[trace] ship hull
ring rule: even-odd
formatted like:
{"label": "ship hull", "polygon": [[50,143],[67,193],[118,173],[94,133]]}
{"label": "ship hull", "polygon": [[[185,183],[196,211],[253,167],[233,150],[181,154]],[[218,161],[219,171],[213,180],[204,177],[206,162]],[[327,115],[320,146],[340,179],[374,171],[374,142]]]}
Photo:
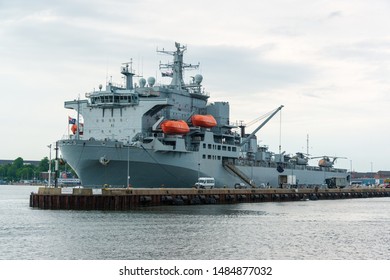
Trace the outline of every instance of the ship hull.
{"label": "ship hull", "polygon": [[[154,188],[178,188],[193,187],[198,177],[215,177],[216,187],[232,187],[243,182],[242,178],[224,166],[223,161],[200,159],[199,152],[176,152],[170,151],[160,152],[140,146],[127,146],[120,142],[114,141],[103,141],[61,140],[60,145],[61,153],[80,178],[82,185],[88,188],[109,187],[126,187],[128,182],[131,187]],[[246,165],[242,163],[234,166],[237,170],[257,186],[263,186],[280,187],[280,176],[294,176],[297,180],[297,184],[310,186],[324,184],[327,177],[347,178],[346,172],[302,166],[295,166],[295,168],[287,168],[281,173],[274,167]]]}

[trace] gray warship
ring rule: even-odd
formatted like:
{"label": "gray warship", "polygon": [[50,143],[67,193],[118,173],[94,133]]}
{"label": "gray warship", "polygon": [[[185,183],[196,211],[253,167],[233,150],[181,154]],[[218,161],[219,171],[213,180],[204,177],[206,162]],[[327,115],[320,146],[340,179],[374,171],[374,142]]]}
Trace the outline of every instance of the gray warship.
{"label": "gray warship", "polygon": [[72,133],[58,141],[62,157],[75,171],[81,180],[83,186],[89,188],[103,187],[178,188],[192,188],[199,177],[211,177],[215,179],[215,187],[231,188],[236,187],[277,187],[322,186],[345,187],[349,179],[346,169],[333,168],[334,161],[322,159],[319,166],[309,166],[307,154],[297,153],[293,156],[269,151],[268,146],[258,146],[256,134],[283,106],[271,111],[261,124],[250,134],[245,133],[245,125],[234,125],[229,118],[229,103],[225,101],[208,103],[209,95],[202,86],[203,77],[199,74],[194,75],[188,83],[184,83],[183,74],[186,69],[198,69],[199,65],[184,63],[183,56],[188,47],[175,42],[175,51],[157,50],[158,52],[173,56],[173,62],[159,65],[162,75],[171,78],[170,84],[155,85],[155,78],[140,78],[137,85],[133,80],[135,76],[131,62],[122,64],[121,73],[125,79],[125,85],[118,85],[111,82],[107,83],[104,91],[101,84],[98,90],[86,94],[86,98],[65,102],[65,108],[77,111],[77,119],[73,119]]}

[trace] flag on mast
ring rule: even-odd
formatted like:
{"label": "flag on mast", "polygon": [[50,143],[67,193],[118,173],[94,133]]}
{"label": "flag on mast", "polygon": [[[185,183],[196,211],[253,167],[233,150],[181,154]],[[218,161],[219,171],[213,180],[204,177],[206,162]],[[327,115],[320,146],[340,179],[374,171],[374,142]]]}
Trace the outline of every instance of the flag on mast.
{"label": "flag on mast", "polygon": [[72,118],[68,116],[68,123],[71,124],[76,124],[76,119]]}

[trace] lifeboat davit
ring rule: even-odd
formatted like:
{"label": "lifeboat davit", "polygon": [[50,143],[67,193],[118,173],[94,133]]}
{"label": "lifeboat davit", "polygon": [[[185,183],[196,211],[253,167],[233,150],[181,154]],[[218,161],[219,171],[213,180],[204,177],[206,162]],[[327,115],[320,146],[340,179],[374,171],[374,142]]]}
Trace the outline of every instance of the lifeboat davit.
{"label": "lifeboat davit", "polygon": [[189,127],[185,121],[181,120],[167,120],[169,121],[164,121],[161,125],[161,127],[164,133],[167,134],[176,135],[183,135],[189,132],[190,131]]}
{"label": "lifeboat davit", "polygon": [[217,123],[215,119],[212,115],[193,115],[191,119],[193,125],[202,127],[207,128],[211,128],[217,125]]}

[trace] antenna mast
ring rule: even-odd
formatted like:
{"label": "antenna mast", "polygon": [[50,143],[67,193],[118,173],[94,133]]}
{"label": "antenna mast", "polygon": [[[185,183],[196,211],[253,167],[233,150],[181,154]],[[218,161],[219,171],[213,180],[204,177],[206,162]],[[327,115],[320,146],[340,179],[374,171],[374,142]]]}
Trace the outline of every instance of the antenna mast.
{"label": "antenna mast", "polygon": [[161,73],[163,77],[172,77],[171,85],[181,88],[185,86],[183,78],[183,71],[185,68],[196,69],[200,66],[198,65],[187,64],[183,62],[183,55],[187,48],[186,46],[183,46],[176,42],[175,45],[177,51],[165,51],[164,49],[161,51],[157,49],[157,52],[166,54],[174,56],[174,62],[165,64],[160,63],[159,70],[167,69],[167,71]]}

